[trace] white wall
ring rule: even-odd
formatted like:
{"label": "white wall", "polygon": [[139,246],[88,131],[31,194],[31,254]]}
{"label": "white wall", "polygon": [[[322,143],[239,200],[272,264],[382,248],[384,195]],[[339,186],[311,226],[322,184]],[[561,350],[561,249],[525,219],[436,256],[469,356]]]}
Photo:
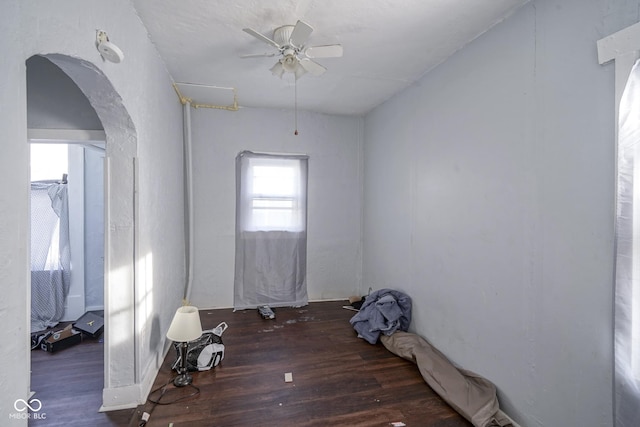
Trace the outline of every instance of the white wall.
{"label": "white wall", "polygon": [[193,289],[191,299],[201,307],[231,307],[233,303],[235,236],[235,157],[240,151],[249,150],[260,152],[301,153],[309,155],[308,202],[308,250],[307,280],[309,300],[344,298],[355,293],[360,283],[361,183],[361,157],[362,119],[302,112],[298,113],[299,136],[294,135],[294,111],[262,109],[241,109],[236,112],[207,109],[192,110],[193,136],[195,219],[195,257]]}
{"label": "white wall", "polygon": [[404,92],[365,117],[363,287],[395,287],[414,297],[413,330],[427,338],[454,361],[495,381],[503,409],[523,426],[612,426],[612,307],[614,184],[614,106],[613,65],[601,66],[597,62],[595,41],[638,20],[638,1],[539,0],[533,2],[465,48]]}
{"label": "white wall", "polygon": [[[161,362],[165,331],[180,300],[185,276],[182,155],[182,131],[181,110],[167,72],[130,2],[123,0],[107,2],[79,0],[65,0],[54,3],[36,0],[4,2],[0,8],[0,48],[3,58],[0,62],[0,119],[2,154],[0,158],[0,180],[10,183],[0,195],[0,284],[3,296],[0,302],[0,319],[4,326],[0,331],[0,363],[9,369],[0,369],[0,414],[5,417],[14,412],[13,405],[16,399],[27,399],[29,390],[28,255],[29,216],[28,203],[29,180],[26,107],[26,60],[34,54],[46,54],[67,71],[89,99],[107,132],[107,156],[111,159],[112,173],[109,184],[114,198],[109,200],[109,259],[108,298],[105,302],[112,314],[106,329],[105,406],[134,405],[144,398],[146,388],[155,377],[155,367]],[[103,61],[95,47],[95,33],[98,28],[108,31],[111,40],[125,52],[125,59],[120,65]],[[137,193],[133,198],[133,157],[138,158]],[[8,420],[26,426],[26,421]]]}

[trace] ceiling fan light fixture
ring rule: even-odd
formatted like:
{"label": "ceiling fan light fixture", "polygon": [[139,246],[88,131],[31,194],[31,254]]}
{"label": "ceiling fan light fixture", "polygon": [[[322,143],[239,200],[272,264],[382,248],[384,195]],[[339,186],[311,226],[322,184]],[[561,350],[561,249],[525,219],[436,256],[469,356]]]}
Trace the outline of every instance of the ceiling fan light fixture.
{"label": "ceiling fan light fixture", "polygon": [[275,64],[270,70],[274,76],[281,78],[285,70],[281,62],[282,61],[279,61],[275,63]]}
{"label": "ceiling fan light fixture", "polygon": [[302,21],[298,21],[295,26],[285,25],[275,29],[272,39],[250,28],[244,28],[243,31],[263,42],[278,49],[279,52],[259,54],[240,55],[244,57],[269,56],[281,55],[280,59],[270,70],[272,74],[281,78],[285,72],[294,74],[297,79],[307,73],[317,76],[321,75],[328,70],[320,64],[311,60],[311,58],[324,58],[339,57],[343,55],[343,47],[338,44],[315,46],[306,46],[307,41],[313,30],[310,25]]}
{"label": "ceiling fan light fixture", "polygon": [[282,65],[285,71],[295,73],[298,67],[298,61],[297,57],[293,54],[287,54],[281,61]]}

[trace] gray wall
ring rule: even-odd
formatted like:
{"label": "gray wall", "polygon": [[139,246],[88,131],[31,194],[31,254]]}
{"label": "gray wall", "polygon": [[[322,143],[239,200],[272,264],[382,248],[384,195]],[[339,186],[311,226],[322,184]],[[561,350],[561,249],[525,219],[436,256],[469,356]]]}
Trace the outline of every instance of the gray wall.
{"label": "gray wall", "polygon": [[41,56],[33,56],[27,60],[27,103],[28,110],[27,121],[29,129],[68,129],[99,130],[103,129],[101,122],[87,99],[78,87],[61,69],[46,58]]}
{"label": "gray wall", "polygon": [[283,153],[301,153],[309,155],[308,201],[308,250],[307,280],[309,300],[343,298],[358,292],[360,280],[361,202],[361,155],[362,119],[302,112],[298,113],[299,136],[294,136],[294,112],[271,109],[242,109],[236,112],[207,109],[192,110],[194,171],[195,255],[192,300],[202,307],[230,307],[233,303],[234,260],[235,248],[235,157],[242,150]]}
{"label": "gray wall", "polygon": [[595,41],[637,21],[638,1],[541,0],[531,3],[425,76],[420,82],[370,113],[365,120],[363,286],[398,288],[413,296],[415,307],[412,329],[430,340],[455,362],[496,382],[503,408],[524,426],[612,426],[612,299],[614,192],[614,65],[598,66]]}

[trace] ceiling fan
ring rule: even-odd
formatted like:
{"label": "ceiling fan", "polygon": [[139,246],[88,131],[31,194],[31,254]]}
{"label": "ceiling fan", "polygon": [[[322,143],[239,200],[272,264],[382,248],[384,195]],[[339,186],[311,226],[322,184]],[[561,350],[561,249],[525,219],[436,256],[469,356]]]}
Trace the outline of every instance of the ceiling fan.
{"label": "ceiling fan", "polygon": [[276,28],[273,33],[272,39],[251,28],[244,28],[243,31],[277,49],[277,52],[243,55],[244,58],[265,56],[269,57],[280,55],[282,56],[270,70],[275,75],[281,78],[286,71],[295,74],[296,80],[307,72],[316,75],[321,75],[327,70],[324,66],[312,60],[312,58],[342,57],[344,48],[339,44],[312,46],[305,45],[313,29],[310,25],[298,19],[296,25],[286,25]]}

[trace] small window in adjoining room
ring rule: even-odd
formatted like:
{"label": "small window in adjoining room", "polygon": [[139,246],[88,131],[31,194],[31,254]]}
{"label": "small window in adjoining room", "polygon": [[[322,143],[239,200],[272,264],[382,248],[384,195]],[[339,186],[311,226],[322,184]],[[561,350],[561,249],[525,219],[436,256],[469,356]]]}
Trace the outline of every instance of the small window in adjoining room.
{"label": "small window in adjoining room", "polygon": [[49,143],[30,143],[31,157],[31,181],[56,180],[61,180],[64,174],[68,174],[68,157],[69,153],[67,144]]}
{"label": "small window in adjoining room", "polygon": [[55,325],[64,318],[66,300],[71,282],[71,262],[68,184],[62,178],[68,174],[69,167],[68,156],[68,146],[64,144],[40,144],[30,143],[31,160],[30,215],[31,302],[31,331],[40,331]]}

